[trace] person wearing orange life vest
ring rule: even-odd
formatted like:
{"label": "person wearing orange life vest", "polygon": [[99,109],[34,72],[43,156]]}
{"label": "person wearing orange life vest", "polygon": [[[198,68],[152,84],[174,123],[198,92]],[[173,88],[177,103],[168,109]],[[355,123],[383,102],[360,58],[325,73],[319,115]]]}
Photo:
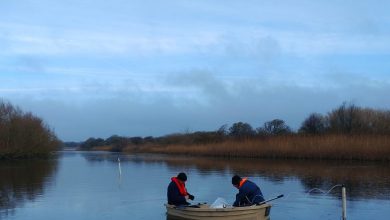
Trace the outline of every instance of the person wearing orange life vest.
{"label": "person wearing orange life vest", "polygon": [[168,204],[173,205],[179,206],[182,205],[190,205],[190,203],[186,201],[189,199],[194,201],[194,196],[188,193],[185,187],[185,183],[187,180],[187,175],[184,173],[179,173],[176,177],[172,177],[171,180],[170,184],[168,186],[167,192]]}
{"label": "person wearing orange life vest", "polygon": [[237,207],[242,206],[247,206],[260,203],[264,201],[265,201],[262,193],[259,187],[254,183],[246,178],[242,178],[238,175],[234,175],[232,178],[232,182],[233,186],[237,188],[240,192],[236,194],[236,199],[234,203],[233,202],[233,206]]}

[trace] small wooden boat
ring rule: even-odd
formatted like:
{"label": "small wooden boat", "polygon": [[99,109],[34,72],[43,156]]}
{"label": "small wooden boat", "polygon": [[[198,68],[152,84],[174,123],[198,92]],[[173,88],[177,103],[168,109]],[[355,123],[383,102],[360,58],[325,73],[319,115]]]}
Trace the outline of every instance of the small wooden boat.
{"label": "small wooden boat", "polygon": [[165,204],[167,211],[168,219],[208,220],[269,220],[269,217],[271,206],[268,202],[264,204],[241,207],[234,207],[214,208],[210,208],[210,205],[206,204],[202,204],[186,206],[177,206]]}

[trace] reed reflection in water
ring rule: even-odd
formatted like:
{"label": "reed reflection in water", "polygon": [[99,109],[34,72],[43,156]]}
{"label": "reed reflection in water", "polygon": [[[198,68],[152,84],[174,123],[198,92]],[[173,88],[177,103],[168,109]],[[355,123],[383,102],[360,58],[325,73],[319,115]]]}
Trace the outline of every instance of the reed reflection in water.
{"label": "reed reflection in water", "polygon": [[53,177],[57,170],[57,159],[51,160],[32,160],[10,161],[0,161],[0,219],[13,214],[16,208],[22,207],[26,203],[31,202],[40,197],[44,194],[46,186],[51,183],[50,178]]}
{"label": "reed reflection in water", "polygon": [[[120,157],[122,162],[126,162],[162,164],[167,165],[169,168],[177,170],[178,167],[184,170],[197,169],[201,175],[208,175],[230,173],[237,173],[243,176],[260,176],[272,182],[277,183],[294,178],[298,178],[308,193],[312,188],[329,189],[338,184],[343,184],[347,186],[347,192],[349,197],[353,199],[377,199],[390,200],[390,166],[386,163],[348,161],[346,162],[339,161],[287,160],[242,159],[232,159],[197,157],[176,157],[160,155],[121,155]],[[117,163],[117,159],[106,155],[85,155],[86,159],[92,162],[108,160]],[[335,189],[330,195],[339,197],[340,193]]]}
{"label": "reed reflection in water", "polygon": [[[335,187],[328,195],[312,189],[317,188],[326,191],[339,184],[347,185],[348,213],[351,219],[386,219],[390,212],[388,208],[390,204],[390,168],[388,163],[327,161],[297,160],[272,160],[250,159],[232,159],[197,157],[186,157],[155,155],[119,155],[122,165],[135,164],[140,167],[159,167],[168,169],[172,175],[180,171],[186,171],[190,173],[189,189],[198,194],[199,201],[213,202],[216,198],[221,196],[232,202],[236,191],[230,184],[230,177],[235,173],[247,176],[259,184],[266,198],[271,198],[283,193],[285,197],[275,202],[271,212],[271,219],[328,219],[341,218],[341,187]],[[110,161],[117,164],[117,155],[113,158],[106,155],[84,155],[91,164],[97,161]],[[164,180],[158,180],[158,184]],[[166,179],[164,184],[168,183]]]}
{"label": "reed reflection in water", "polygon": [[[261,176],[266,178],[270,181],[275,183],[292,178],[298,178],[306,189],[308,191],[314,188],[329,189],[333,186],[339,184],[343,184],[347,186],[349,197],[357,199],[366,199],[370,198],[381,199],[390,199],[390,181],[382,181],[385,179],[389,179],[390,167],[382,164],[347,162],[343,163],[338,161],[321,161],[269,160],[214,160],[195,159],[191,162],[199,169],[213,169],[221,171],[228,169],[235,173],[240,173],[249,176]],[[339,196],[339,192],[335,191],[332,195]],[[174,165],[178,162],[172,162]],[[171,161],[166,163],[171,164]]]}

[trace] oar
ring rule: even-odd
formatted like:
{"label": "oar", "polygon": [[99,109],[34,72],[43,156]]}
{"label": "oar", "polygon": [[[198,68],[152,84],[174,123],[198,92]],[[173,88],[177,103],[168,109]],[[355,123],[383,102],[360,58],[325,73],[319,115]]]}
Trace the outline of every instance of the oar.
{"label": "oar", "polygon": [[281,198],[285,195],[282,194],[274,198],[270,199],[267,200],[259,203],[256,205],[261,205],[274,200]]}

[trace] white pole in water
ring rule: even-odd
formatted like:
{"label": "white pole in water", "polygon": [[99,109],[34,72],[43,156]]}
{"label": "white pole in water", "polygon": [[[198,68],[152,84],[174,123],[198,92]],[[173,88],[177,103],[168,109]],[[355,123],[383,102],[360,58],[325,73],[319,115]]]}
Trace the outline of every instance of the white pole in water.
{"label": "white pole in water", "polygon": [[342,185],[342,220],[346,220],[346,189],[344,185]]}
{"label": "white pole in water", "polygon": [[120,178],[121,176],[121,172],[122,174],[121,169],[120,159],[118,156],[118,162],[119,174]]}

